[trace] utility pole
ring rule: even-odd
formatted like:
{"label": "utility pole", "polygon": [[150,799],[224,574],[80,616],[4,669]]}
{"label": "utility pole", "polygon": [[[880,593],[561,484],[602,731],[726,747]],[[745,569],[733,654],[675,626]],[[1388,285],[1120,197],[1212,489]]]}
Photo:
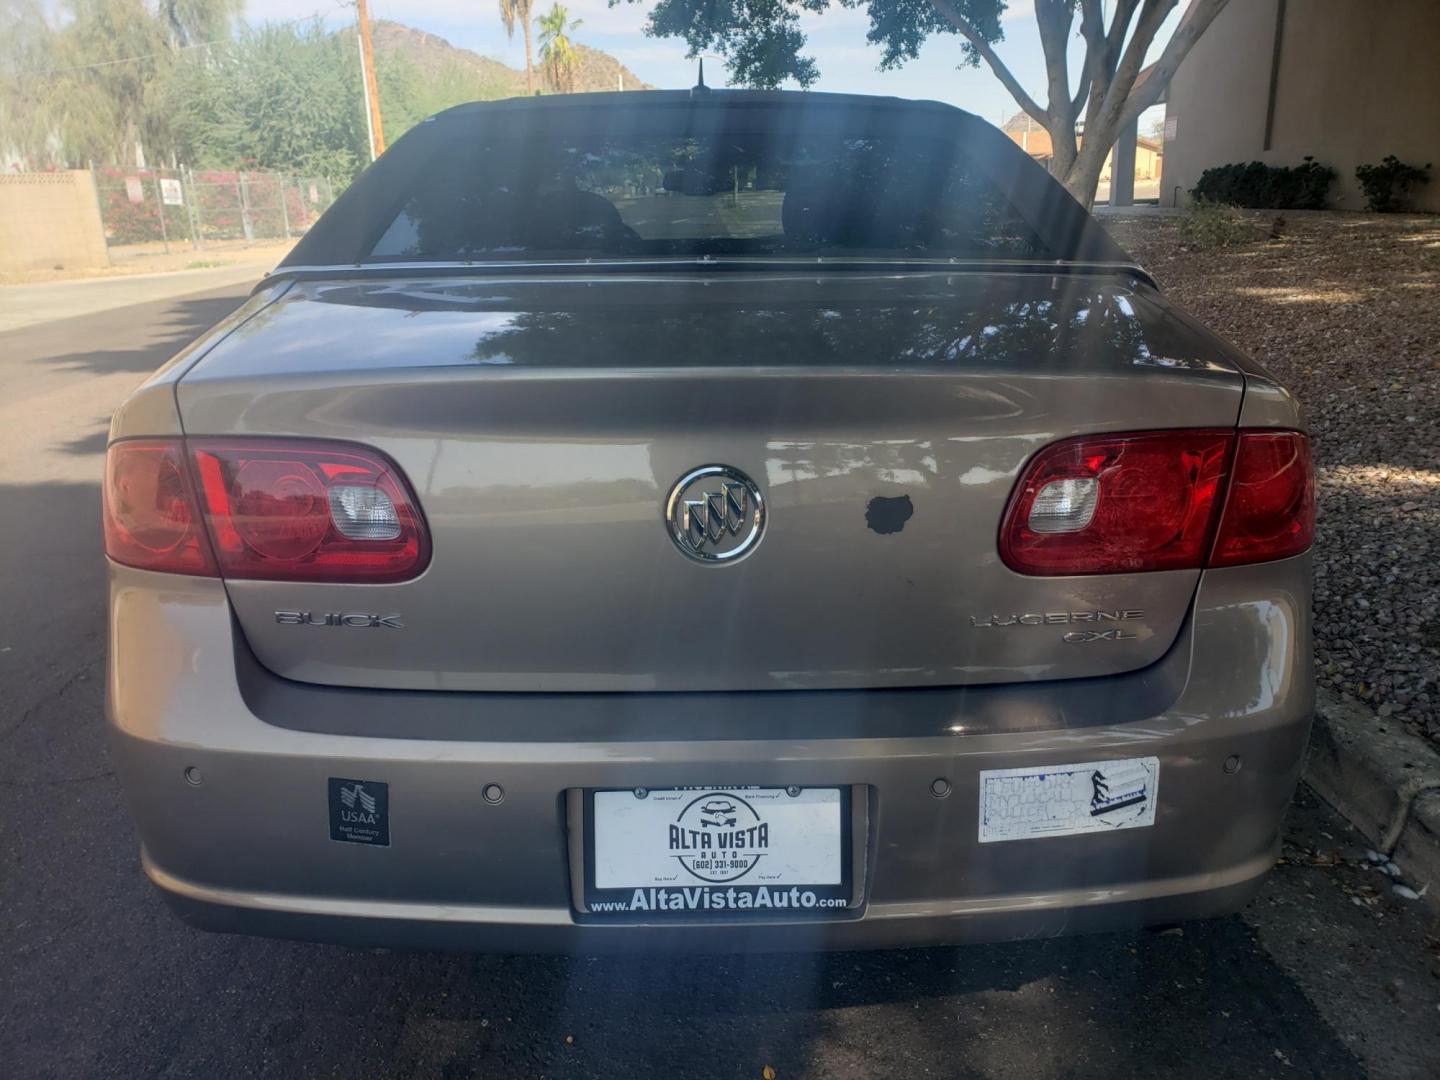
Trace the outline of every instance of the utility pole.
{"label": "utility pole", "polygon": [[369,91],[365,76],[366,67],[363,41],[357,29],[356,37],[362,80],[362,93],[367,134],[367,145],[370,155],[370,162],[374,162],[376,158],[375,143],[374,118],[369,103]]}
{"label": "utility pole", "polygon": [[366,0],[356,0],[358,35],[361,55],[362,75],[366,101],[367,123],[371,140],[371,153],[372,161],[382,153],[385,147],[377,84],[375,77],[373,51],[367,4]]}

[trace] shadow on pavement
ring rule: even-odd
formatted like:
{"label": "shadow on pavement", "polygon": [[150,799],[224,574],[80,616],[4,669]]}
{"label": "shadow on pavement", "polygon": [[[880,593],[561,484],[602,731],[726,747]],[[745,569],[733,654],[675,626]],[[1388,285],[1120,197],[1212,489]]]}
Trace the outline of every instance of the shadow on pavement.
{"label": "shadow on pavement", "polygon": [[[120,325],[117,347],[46,355],[45,360],[66,370],[97,373],[124,372],[148,373],[231,312],[243,298],[236,296],[232,294],[218,297],[205,296],[158,302],[116,312],[102,312],[81,319],[103,319],[111,326]],[[84,334],[84,327],[74,326],[79,320],[67,320],[65,325],[78,336]],[[17,334],[32,330],[42,330],[54,323],[11,332]],[[116,318],[134,312],[132,319]]]}
{"label": "shadow on pavement", "polygon": [[755,1077],[769,1064],[781,1076],[950,1076],[955,1077],[1364,1075],[1303,995],[1265,955],[1239,917],[1184,928],[1184,936],[1117,935],[914,952],[713,958],[601,959],[436,956],[209,938],[146,918],[179,963],[167,973],[150,964],[140,1002],[115,1002],[106,1018],[98,1071],[154,1070],[164,1063],[184,1074],[268,1073],[408,1076]]}
{"label": "shadow on pavement", "polygon": [[[66,453],[77,455],[102,454],[107,451],[110,417],[100,417],[93,422],[94,429],[90,434],[71,440],[60,445],[59,449]],[[77,429],[81,426],[77,424]]]}

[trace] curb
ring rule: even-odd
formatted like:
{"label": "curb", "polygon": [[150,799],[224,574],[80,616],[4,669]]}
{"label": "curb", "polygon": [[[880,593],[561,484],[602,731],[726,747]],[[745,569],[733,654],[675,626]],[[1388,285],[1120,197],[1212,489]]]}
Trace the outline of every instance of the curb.
{"label": "curb", "polygon": [[1345,702],[1329,688],[1318,688],[1314,722],[1304,773],[1306,783],[1346,818],[1377,850],[1392,857],[1417,889],[1431,885],[1424,898],[1432,908],[1440,909],[1440,757],[1426,741],[1384,721],[1364,707]]}

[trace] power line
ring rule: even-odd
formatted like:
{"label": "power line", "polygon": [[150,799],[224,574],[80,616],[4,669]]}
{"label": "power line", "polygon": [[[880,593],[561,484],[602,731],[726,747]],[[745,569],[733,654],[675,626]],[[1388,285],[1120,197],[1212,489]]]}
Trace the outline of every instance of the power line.
{"label": "power line", "polygon": [[207,42],[178,46],[174,49],[85,64],[17,72],[11,77],[19,77],[31,75],[46,76],[77,71],[89,70],[171,55],[175,52],[189,49],[204,48],[228,43],[232,40],[227,38]]}
{"label": "power line", "polygon": [[[33,76],[42,77],[71,72],[90,70],[172,55],[176,52],[195,49],[234,44],[234,38],[227,38],[178,46],[173,49],[78,65],[9,73],[7,77],[14,78]],[[353,6],[353,0],[340,0],[327,8],[317,10],[306,16],[280,21],[268,21],[265,26],[283,27],[308,22],[326,15],[340,8]]]}

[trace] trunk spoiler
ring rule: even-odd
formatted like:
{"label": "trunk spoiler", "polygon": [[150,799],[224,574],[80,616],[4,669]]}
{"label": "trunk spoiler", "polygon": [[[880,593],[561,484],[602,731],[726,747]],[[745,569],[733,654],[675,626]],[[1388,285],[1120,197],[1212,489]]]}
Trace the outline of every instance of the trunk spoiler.
{"label": "trunk spoiler", "polygon": [[1133,263],[1041,260],[915,259],[865,259],[833,257],[785,258],[704,256],[692,258],[461,262],[397,262],[333,265],[280,265],[256,285],[255,292],[283,280],[370,280],[403,277],[510,277],[622,273],[627,274],[684,271],[710,273],[739,272],[844,272],[895,273],[948,271],[961,274],[992,273],[1067,276],[1122,277],[1159,292],[1158,282],[1147,270]]}

